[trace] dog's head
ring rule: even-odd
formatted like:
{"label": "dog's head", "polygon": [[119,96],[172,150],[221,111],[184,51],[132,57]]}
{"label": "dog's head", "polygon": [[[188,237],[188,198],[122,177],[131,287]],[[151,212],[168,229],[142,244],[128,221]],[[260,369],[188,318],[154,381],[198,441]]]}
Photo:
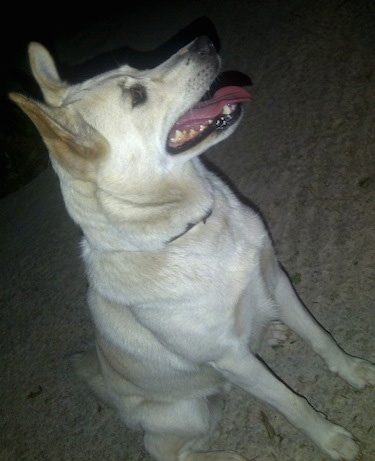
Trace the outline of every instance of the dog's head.
{"label": "dog's head", "polygon": [[241,86],[250,84],[250,80],[240,73],[219,74],[220,60],[213,45],[207,37],[200,37],[154,69],[139,71],[126,65],[92,78],[80,84],[70,85],[60,79],[54,62],[48,51],[39,43],[30,43],[29,55],[32,72],[44,95],[45,105],[11,92],[10,97],[24,110],[37,126],[53,158],[72,175],[77,176],[97,170],[96,162],[107,155],[126,176],[130,160],[139,163],[152,159],[159,164],[169,163],[172,157],[183,157],[183,162],[192,157],[198,155],[233,132],[241,115],[241,102],[250,101],[250,95]]}
{"label": "dog's head", "polygon": [[[177,183],[182,176],[192,178],[186,171],[187,161],[201,153],[233,132],[238,123],[241,113],[241,102],[250,101],[250,94],[240,86],[251,82],[241,74],[219,74],[220,60],[211,41],[205,37],[200,37],[174,54],[165,62],[150,70],[137,70],[126,65],[96,76],[78,84],[70,85],[60,79],[55,63],[49,53],[42,45],[33,42],[29,46],[29,55],[32,72],[42,91],[45,101],[41,103],[15,93],[9,95],[30,117],[40,132],[48,148],[52,163],[59,176],[66,201],[78,201],[78,194],[72,198],[72,190],[79,182],[91,185],[91,193],[106,213],[119,213],[120,205],[113,203],[122,199],[121,212],[125,209],[124,202],[165,204],[180,200],[198,186],[191,180],[184,193]],[[193,219],[208,209],[203,198],[201,207],[195,205],[196,210],[191,213]],[[74,215],[73,204],[69,212]],[[238,79],[234,85],[232,79]]]}

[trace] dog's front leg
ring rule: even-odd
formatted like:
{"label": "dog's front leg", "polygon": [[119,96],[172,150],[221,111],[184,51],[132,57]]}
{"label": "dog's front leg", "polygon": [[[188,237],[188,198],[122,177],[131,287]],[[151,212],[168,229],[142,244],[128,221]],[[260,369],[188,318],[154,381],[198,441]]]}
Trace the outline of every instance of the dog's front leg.
{"label": "dog's front leg", "polygon": [[318,412],[310,405],[306,399],[296,394],[281,382],[264,366],[262,362],[245,350],[228,355],[212,364],[218,370],[229,380],[257,398],[270,405],[284,415],[288,421],[308,436],[322,451],[335,460],[341,460],[352,461],[358,456],[359,450],[350,433],[340,426],[334,424],[327,420],[324,415]]}
{"label": "dog's front leg", "polygon": [[375,385],[375,365],[367,361],[360,358],[354,357],[344,352],[337,344],[329,333],[323,329],[308,311],[299,299],[294,290],[287,276],[281,268],[278,268],[274,295],[278,306],[280,314],[280,320],[283,322],[305,341],[309,344],[314,351],[325,361],[330,371],[337,374],[351,385],[357,388],[363,388],[367,386]]}

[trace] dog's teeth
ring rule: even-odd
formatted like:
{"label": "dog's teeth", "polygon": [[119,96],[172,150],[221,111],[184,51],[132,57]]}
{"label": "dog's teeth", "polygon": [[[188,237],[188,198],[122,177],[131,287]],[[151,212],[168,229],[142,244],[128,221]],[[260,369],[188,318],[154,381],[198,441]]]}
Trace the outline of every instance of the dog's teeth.
{"label": "dog's teeth", "polygon": [[232,112],[233,108],[232,110],[232,105],[230,104],[226,104],[228,105],[225,105],[222,111],[222,114],[227,115],[228,115]]}
{"label": "dog's teeth", "polygon": [[[207,129],[207,127],[216,122],[212,119],[208,119],[204,124],[200,124],[198,129],[191,128],[188,130],[184,129],[183,131],[176,129],[174,133],[170,137],[170,143],[176,143],[181,144],[196,137],[200,133]],[[226,104],[223,108],[221,114],[223,116],[230,115],[234,111],[236,106],[233,104]],[[221,123],[219,120],[215,123]]]}
{"label": "dog's teeth", "polygon": [[180,130],[176,130],[173,137],[170,138],[171,143],[172,142],[176,142],[180,140],[181,138],[182,140],[183,134]]}
{"label": "dog's teeth", "polygon": [[[194,138],[198,133],[198,131],[193,128],[192,127],[189,131],[185,130],[181,131],[180,130],[176,130],[173,136],[170,137],[170,141],[174,143],[188,140]],[[203,131],[205,127],[206,126],[202,125],[201,124],[200,131]]]}
{"label": "dog's teeth", "polygon": [[211,119],[208,119],[204,124],[200,124],[199,127],[195,128],[191,128],[188,130],[182,130],[182,131],[177,129],[170,137],[169,139],[171,143],[175,143],[181,144],[196,137],[198,134],[203,132],[208,126],[213,124],[215,120]]}

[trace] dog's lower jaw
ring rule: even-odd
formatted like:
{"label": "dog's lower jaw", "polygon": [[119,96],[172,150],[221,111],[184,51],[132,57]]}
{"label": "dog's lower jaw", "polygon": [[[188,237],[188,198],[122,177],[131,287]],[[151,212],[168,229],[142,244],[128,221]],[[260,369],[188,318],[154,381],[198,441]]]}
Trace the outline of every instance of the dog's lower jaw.
{"label": "dog's lower jaw", "polygon": [[239,107],[239,111],[235,120],[228,124],[223,123],[224,126],[218,127],[196,143],[194,142],[188,143],[187,147],[181,146],[181,149],[178,148],[171,150],[168,146],[166,150],[169,155],[173,156],[174,161],[179,162],[186,162],[192,158],[202,154],[212,147],[228,138],[230,136],[235,132],[243,117],[243,112]]}
{"label": "dog's lower jaw", "polygon": [[204,142],[206,138],[216,133],[218,135],[229,129],[232,126],[236,126],[241,119],[242,111],[240,104],[235,104],[229,113],[224,113],[220,115],[215,119],[211,119],[201,126],[200,130],[198,131],[192,129],[188,132],[185,131],[181,132],[177,130],[168,136],[167,147],[168,153],[175,155],[183,153],[199,145]]}
{"label": "dog's lower jaw", "polygon": [[180,152],[171,153],[167,148],[166,153],[173,158],[173,162],[176,164],[181,163],[185,163],[193,158],[205,153],[207,151],[212,147],[221,142],[225,140],[233,134],[238,127],[243,117],[242,111],[238,118],[229,126],[224,129],[218,129],[212,132],[206,137],[202,139],[199,143]]}

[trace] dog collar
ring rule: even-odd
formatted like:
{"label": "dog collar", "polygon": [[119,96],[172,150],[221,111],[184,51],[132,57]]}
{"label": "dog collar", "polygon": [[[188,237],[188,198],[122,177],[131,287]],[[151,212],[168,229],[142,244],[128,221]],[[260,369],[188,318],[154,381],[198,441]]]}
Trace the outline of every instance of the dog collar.
{"label": "dog collar", "polygon": [[188,223],[186,229],[181,233],[176,236],[172,237],[171,239],[166,242],[168,244],[176,240],[185,234],[194,227],[201,222],[202,222],[205,224],[207,220],[211,215],[213,210],[211,208],[203,217],[203,218],[198,221],[194,223]]}

